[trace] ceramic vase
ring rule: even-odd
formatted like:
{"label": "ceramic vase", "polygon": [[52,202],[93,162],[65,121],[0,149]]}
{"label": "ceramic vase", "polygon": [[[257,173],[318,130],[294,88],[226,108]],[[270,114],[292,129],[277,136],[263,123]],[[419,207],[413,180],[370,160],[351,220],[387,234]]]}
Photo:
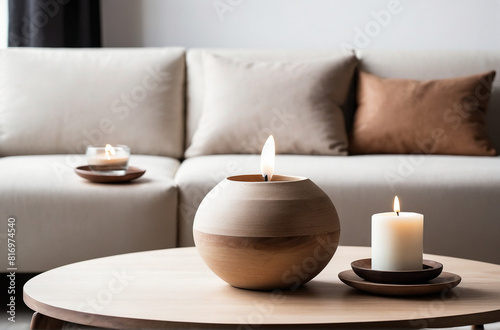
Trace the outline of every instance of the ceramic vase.
{"label": "ceramic vase", "polygon": [[203,200],[195,216],[193,231],[195,243],[201,256],[210,269],[223,280],[235,287],[255,290],[294,289],[309,281],[322,271],[333,256],[338,246],[340,231],[339,219],[335,208],[329,197],[308,178],[277,175],[272,176],[272,181],[264,182],[262,175],[241,175],[229,177],[220,182]]}

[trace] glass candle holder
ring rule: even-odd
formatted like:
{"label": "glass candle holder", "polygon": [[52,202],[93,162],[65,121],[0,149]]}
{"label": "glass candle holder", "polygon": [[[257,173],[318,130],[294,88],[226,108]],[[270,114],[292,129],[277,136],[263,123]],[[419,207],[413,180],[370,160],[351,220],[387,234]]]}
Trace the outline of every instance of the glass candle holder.
{"label": "glass candle holder", "polygon": [[89,167],[92,171],[103,172],[113,174],[125,174],[128,168],[128,163],[130,156],[130,147],[123,145],[112,146],[108,144],[105,146],[91,146],[87,147],[86,156]]}

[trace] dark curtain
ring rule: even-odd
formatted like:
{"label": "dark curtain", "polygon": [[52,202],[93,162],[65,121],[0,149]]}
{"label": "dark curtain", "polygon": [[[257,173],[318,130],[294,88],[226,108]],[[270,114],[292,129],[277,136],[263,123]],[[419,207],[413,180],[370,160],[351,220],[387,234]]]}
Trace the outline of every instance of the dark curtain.
{"label": "dark curtain", "polygon": [[100,17],[100,7],[99,0],[9,0],[9,33],[8,42],[10,47],[101,47]]}

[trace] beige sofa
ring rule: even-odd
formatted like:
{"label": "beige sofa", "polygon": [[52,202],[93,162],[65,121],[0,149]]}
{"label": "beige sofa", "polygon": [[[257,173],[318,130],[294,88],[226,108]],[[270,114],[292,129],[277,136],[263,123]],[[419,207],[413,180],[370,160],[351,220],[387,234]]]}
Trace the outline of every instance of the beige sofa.
{"label": "beige sofa", "polygon": [[[344,58],[350,55],[335,50],[309,51],[214,50],[170,48],[142,49],[10,49],[0,51],[0,180],[1,254],[6,256],[7,220],[14,217],[16,226],[16,264],[19,272],[40,272],[60,265],[91,258],[134,251],[192,245],[192,225],[195,213],[203,197],[224,177],[235,174],[259,172],[259,156],[255,154],[202,154],[185,157],[185,151],[192,145],[206,101],[206,84],[216,83],[205,78],[204,54],[218,54],[223,57],[245,61],[307,61],[319,58]],[[279,174],[307,176],[325,190],[335,204],[341,220],[341,245],[370,245],[370,218],[373,213],[389,211],[395,194],[401,198],[404,210],[425,214],[424,252],[443,254],[500,263],[500,157],[426,155],[422,157],[400,154],[341,156],[301,154],[277,154],[276,169]],[[500,51],[364,51],[357,54],[358,68],[381,76],[425,80],[463,76],[491,70],[500,71]],[[133,154],[130,164],[148,170],[142,178],[127,184],[97,184],[88,182],[73,173],[73,167],[86,163],[83,154],[86,144],[117,143],[130,145]],[[487,116],[489,133],[495,147],[500,151],[500,91],[495,83]],[[356,91],[354,83],[349,82],[349,96],[342,109],[348,131],[356,108],[353,101]],[[400,178],[394,182],[386,178],[395,176]]]}

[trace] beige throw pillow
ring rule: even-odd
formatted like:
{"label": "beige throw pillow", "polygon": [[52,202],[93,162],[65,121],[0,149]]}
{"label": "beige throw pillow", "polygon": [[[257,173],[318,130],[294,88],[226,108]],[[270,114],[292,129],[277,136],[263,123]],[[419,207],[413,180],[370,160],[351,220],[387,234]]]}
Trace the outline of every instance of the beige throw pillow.
{"label": "beige throw pillow", "polygon": [[204,58],[206,92],[203,111],[198,128],[193,137],[192,143],[186,151],[186,157],[212,154],[259,153],[265,141],[270,134],[274,134],[278,154],[293,154],[345,155],[347,151],[347,138],[344,125],[344,119],[340,107],[345,101],[357,61],[355,57],[343,56],[302,61],[249,62],[205,53]]}
{"label": "beige throw pillow", "polygon": [[412,153],[435,154],[489,156],[497,154],[487,134],[485,119],[486,111],[492,88],[495,71],[470,76],[448,79],[425,81],[398,79],[386,79],[364,72],[360,72],[358,87],[358,108],[355,114],[353,130],[349,148],[352,154],[408,154]]}

